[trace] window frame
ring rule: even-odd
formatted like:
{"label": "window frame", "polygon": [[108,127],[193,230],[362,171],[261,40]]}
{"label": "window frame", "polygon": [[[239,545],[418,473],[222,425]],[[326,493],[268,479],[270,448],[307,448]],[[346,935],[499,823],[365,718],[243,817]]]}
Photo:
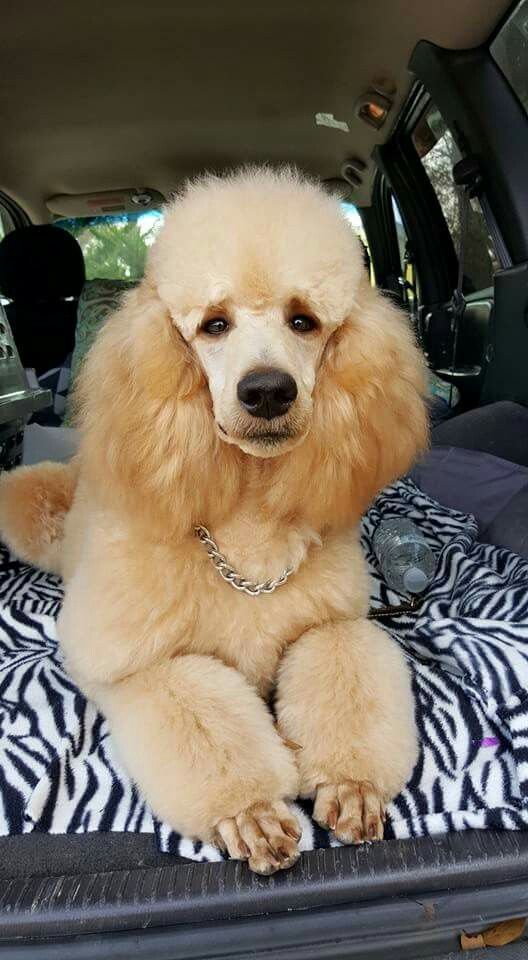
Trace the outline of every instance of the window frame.
{"label": "window frame", "polygon": [[366,208],[358,208],[361,217],[371,253],[372,263],[376,285],[385,291],[390,293],[399,304],[403,304],[402,291],[398,279],[401,273],[401,268],[395,223],[388,192],[390,188],[383,174],[378,170],[374,179],[371,205]]}
{"label": "window frame", "polygon": [[[375,153],[377,165],[392,190],[399,208],[412,253],[420,292],[420,304],[427,306],[443,304],[450,299],[456,284],[458,260],[454,244],[437,196],[427,173],[412,142],[412,135],[417,123],[430,103],[431,97],[418,82],[414,88],[394,134],[387,143],[378,147]],[[429,252],[434,249],[434,256]]]}

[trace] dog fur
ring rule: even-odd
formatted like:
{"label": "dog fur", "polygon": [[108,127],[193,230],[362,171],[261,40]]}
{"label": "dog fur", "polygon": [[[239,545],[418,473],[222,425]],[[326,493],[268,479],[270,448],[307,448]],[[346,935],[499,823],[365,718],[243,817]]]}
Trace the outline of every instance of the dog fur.
{"label": "dog fur", "polygon": [[[345,843],[382,838],[385,804],[404,786],[416,761],[417,745],[409,673],[396,643],[367,617],[369,592],[357,523],[377,491],[408,469],[427,439],[424,363],[403,316],[368,283],[358,242],[333,199],[294,171],[246,170],[225,178],[206,177],[190,185],[169,207],[142,281],[103,328],[83,368],[78,398],[82,442],[78,458],[68,466],[44,464],[7,473],[0,483],[0,528],[7,544],[24,559],[64,576],[66,591],[57,631],[72,675],[107,717],[124,762],[156,813],[182,833],[219,844],[263,874],[290,866],[298,857],[299,824],[284,802],[299,795],[315,798],[315,818]],[[299,383],[299,396],[272,436],[257,435],[235,401],[236,380],[249,370],[268,365],[285,367]],[[206,525],[231,563],[249,579],[266,580],[293,566],[293,576],[272,594],[254,598],[235,591],[220,578],[193,532],[196,524]],[[202,322],[221,313],[233,326],[213,343]],[[317,318],[317,328],[305,335],[292,331],[287,319],[298,312]],[[276,725],[266,701],[274,689]]]}

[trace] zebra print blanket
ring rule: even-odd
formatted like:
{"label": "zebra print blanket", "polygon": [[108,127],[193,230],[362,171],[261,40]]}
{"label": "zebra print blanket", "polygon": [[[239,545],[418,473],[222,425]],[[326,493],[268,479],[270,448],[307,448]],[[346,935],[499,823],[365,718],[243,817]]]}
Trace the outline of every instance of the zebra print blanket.
{"label": "zebra print blanket", "polygon": [[[372,605],[400,602],[381,581],[371,549],[372,534],[381,517],[404,515],[417,522],[440,558],[437,577],[418,613],[386,622],[386,627],[401,645],[412,668],[421,747],[419,760],[407,788],[390,806],[387,836],[403,837],[482,827],[521,829],[528,825],[528,563],[502,549],[478,543],[474,518],[446,509],[422,494],[409,479],[388,488],[377,500],[363,522],[363,542],[372,573]],[[161,849],[199,860],[219,859],[221,855],[215,848],[195,843],[174,833],[167,824],[157,822],[120,764],[103,716],[82,696],[63,669],[55,637],[55,620],[62,598],[60,581],[14,560],[4,549],[0,559],[0,833],[112,831],[155,832]],[[303,801],[295,805],[303,827],[302,849],[327,846],[336,842],[310,819],[311,804]]]}

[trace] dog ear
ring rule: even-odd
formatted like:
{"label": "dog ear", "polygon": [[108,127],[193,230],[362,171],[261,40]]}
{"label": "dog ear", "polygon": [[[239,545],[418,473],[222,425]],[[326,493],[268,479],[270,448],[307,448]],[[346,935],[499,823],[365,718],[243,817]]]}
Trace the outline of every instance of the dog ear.
{"label": "dog ear", "polygon": [[330,382],[338,393],[341,422],[337,427],[346,443],[347,435],[350,454],[357,465],[364,463],[366,488],[371,487],[371,496],[407,471],[428,443],[428,419],[424,401],[427,388],[427,369],[423,355],[417,346],[405,315],[365,281],[362,285],[356,308],[330,342],[325,360],[330,374],[329,378],[323,377],[323,384]]}
{"label": "dog ear", "polygon": [[300,503],[307,521],[319,529],[325,526],[340,528],[357,521],[379,491],[407,471],[419,453],[427,446],[428,422],[424,400],[426,389],[426,364],[417,347],[405,317],[365,281],[358,292],[357,306],[328,342],[318,375],[315,391],[312,429],[305,442],[291,454],[291,476],[295,476],[292,497],[288,496],[289,485],[284,474],[271,493],[278,505],[280,496],[286,510],[298,514]]}
{"label": "dog ear", "polygon": [[[128,504],[136,517],[164,528],[164,534],[184,532],[210,514],[211,487],[216,489],[219,501],[228,510],[238,481],[232,451],[225,449],[216,436],[209,392],[203,374],[191,349],[180,334],[156,291],[146,280],[126,296],[120,309],[108,320],[88,355],[79,378],[76,405],[82,435],[81,452],[83,474],[108,504]],[[223,465],[213,483],[208,473],[220,459]]]}

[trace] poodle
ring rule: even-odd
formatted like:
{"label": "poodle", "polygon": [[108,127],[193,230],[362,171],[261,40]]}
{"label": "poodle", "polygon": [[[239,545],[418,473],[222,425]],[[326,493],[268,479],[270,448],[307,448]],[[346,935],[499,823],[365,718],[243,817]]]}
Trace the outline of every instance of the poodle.
{"label": "poodle", "polygon": [[425,363],[402,314],[369,283],[359,242],[335,200],[318,185],[289,169],[246,169],[224,177],[207,176],[189,184],[167,208],[164,224],[149,254],[145,276],[102,329],[82,369],[77,400],[82,439],[78,456],[70,465],[40,464],[3,475],[0,486],[0,529],[7,544],[20,558],[63,576],[66,592],[57,630],[71,676],[106,716],[122,759],[157,815],[183,834],[215,843],[262,875],[291,866],[299,856],[300,827],[287,802],[300,795],[314,800],[314,818],[344,844],[382,839],[386,804],[406,785],[418,753],[409,671],[398,645],[368,617],[369,585],[358,534],[358,521],[378,491],[406,471],[427,442]]}

